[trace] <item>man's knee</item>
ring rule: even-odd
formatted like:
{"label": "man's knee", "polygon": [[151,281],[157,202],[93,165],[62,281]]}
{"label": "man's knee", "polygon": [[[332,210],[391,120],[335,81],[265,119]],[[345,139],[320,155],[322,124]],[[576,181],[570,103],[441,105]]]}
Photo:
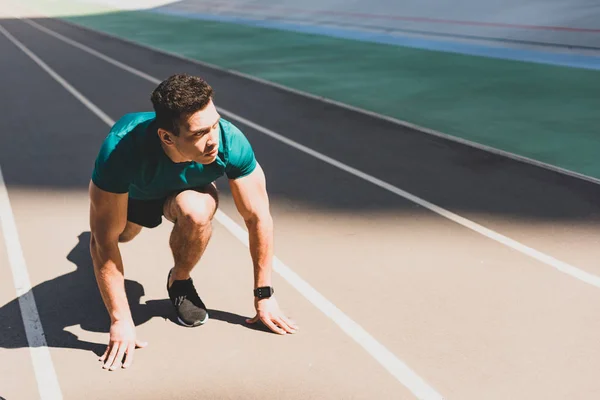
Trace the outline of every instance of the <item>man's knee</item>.
{"label": "man's knee", "polygon": [[211,194],[198,192],[189,190],[182,192],[175,198],[176,212],[176,219],[184,223],[192,226],[201,228],[210,224],[217,208],[217,198]]}

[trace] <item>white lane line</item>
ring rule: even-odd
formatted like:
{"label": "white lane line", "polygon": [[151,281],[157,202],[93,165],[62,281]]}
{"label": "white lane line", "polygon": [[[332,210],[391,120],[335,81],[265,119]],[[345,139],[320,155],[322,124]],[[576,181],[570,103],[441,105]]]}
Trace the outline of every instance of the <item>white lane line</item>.
{"label": "white lane line", "polygon": [[254,76],[206,62],[186,57],[182,55],[138,42],[105,32],[93,29],[67,20],[59,19],[60,22],[82,30],[130,44],[192,63],[214,70],[224,72],[279,89],[301,96],[323,102],[389,122],[419,132],[457,143],[528,164],[596,184],[600,184],[600,179],[551,164],[496,148],[444,133],[412,123],[358,107],[289,87]]}
{"label": "white lane line", "polygon": [[[362,347],[399,381],[411,391],[418,399],[440,399],[444,398],[431,387],[409,367],[379,342],[363,328],[349,317],[275,256],[273,260],[273,269],[317,308],[336,323],[342,330]],[[216,219],[223,225],[248,248],[248,233],[223,212],[217,210]]]}
{"label": "white lane line", "polygon": [[275,132],[263,127],[235,114],[223,111],[224,115],[229,115],[235,119],[273,138],[351,174],[428,209],[433,212],[469,229],[509,247],[519,252],[555,268],[560,271],[587,283],[600,288],[600,277],[587,272],[532,248],[510,238],[436,205],[377,178],[363,172],[309,148]]}
{"label": "white lane line", "polygon": [[[17,229],[2,172],[0,169],[0,223],[5,241],[8,256],[25,330],[38,387],[39,395],[42,400],[61,400],[63,397],[45,337],[39,315],[31,285],[26,263],[18,235]],[[0,31],[4,32],[0,24]]]}
{"label": "white lane line", "polygon": [[[525,245],[519,242],[438,206],[377,178],[354,168],[296,142],[286,137],[220,107],[218,108],[223,114],[273,138],[364,180],[428,209],[437,214],[528,256],[552,267],[566,274],[596,287],[600,288],[600,277],[592,274]],[[157,84],[159,80],[88,47],[40,25],[32,21],[27,21],[33,26],[67,43],[74,45],[78,48],[100,58],[109,63]]]}
{"label": "white lane line", "polygon": [[109,57],[99,52],[65,36],[51,30],[33,21],[24,18],[23,21],[47,34],[52,36],[101,59],[124,70],[142,78],[155,84],[159,84],[160,80],[134,68]]}
{"label": "white lane line", "polygon": [[89,108],[103,121],[107,123],[112,120],[108,116],[83,96],[67,82],[44,63],[38,57],[22,44],[7,31],[2,27],[0,25],[0,31],[21,50],[31,58],[43,69],[64,87],[68,91]]}
{"label": "white lane line", "polygon": [[[339,327],[359,344],[391,374],[414,394],[418,399],[436,400],[444,398],[406,365],[355,322],[347,316],[279,260],[274,258],[274,270],[290,283],[301,294],[321,311],[335,322]],[[35,61],[40,67],[46,71],[58,82],[108,125],[112,126],[114,122],[96,106],[75,89],[34,54],[2,28],[1,31],[16,45]],[[248,233],[220,210],[215,218],[221,223],[235,236],[248,246]]]}

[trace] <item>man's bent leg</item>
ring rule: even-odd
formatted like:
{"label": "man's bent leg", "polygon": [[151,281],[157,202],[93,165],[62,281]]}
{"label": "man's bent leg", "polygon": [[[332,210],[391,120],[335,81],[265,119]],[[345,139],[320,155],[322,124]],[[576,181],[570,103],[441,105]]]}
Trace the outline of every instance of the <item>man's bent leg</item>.
{"label": "man's bent leg", "polygon": [[190,273],[201,257],[209,241],[212,231],[212,220],[218,206],[218,197],[216,187],[212,184],[206,187],[205,192],[193,190],[184,191],[168,198],[164,206],[164,214],[167,219],[175,224],[170,237],[170,245],[174,259],[174,267],[169,282],[170,286],[174,280],[185,280],[190,278]]}
{"label": "man's bent leg", "polygon": [[140,233],[143,227],[142,226],[137,224],[130,221],[127,221],[127,222],[126,226],[124,230],[120,235],[118,239],[122,243],[131,241],[132,239]]}
{"label": "man's bent leg", "polygon": [[204,324],[208,318],[208,310],[197,293],[190,275],[191,270],[197,264],[205,249],[211,236],[212,228],[211,222],[217,207],[217,199],[216,187],[212,186],[205,192],[187,190],[171,197],[164,203],[164,216],[175,224],[170,239],[170,245],[173,253],[175,264],[168,277],[167,288],[171,301],[175,308],[179,321],[184,325],[191,327]]}

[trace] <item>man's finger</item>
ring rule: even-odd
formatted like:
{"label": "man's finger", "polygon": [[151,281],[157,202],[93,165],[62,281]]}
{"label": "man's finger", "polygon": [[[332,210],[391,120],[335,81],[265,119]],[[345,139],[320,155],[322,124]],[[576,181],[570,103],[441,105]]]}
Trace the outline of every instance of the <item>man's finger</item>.
{"label": "man's finger", "polygon": [[287,333],[294,333],[294,329],[293,329],[280,317],[276,317],[273,319],[276,324],[280,327]]}
{"label": "man's finger", "polygon": [[275,323],[288,333],[294,333],[295,331],[295,329],[294,329],[288,325],[286,321],[281,317],[275,319]]}
{"label": "man's finger", "polygon": [[265,325],[275,332],[282,335],[286,334],[286,331],[282,329],[274,323],[273,322],[271,319],[272,318],[263,318],[262,320]]}
{"label": "man's finger", "polygon": [[136,343],[130,343],[126,351],[125,360],[123,364],[123,368],[127,368],[132,364],[134,355],[134,351],[136,347]]}
{"label": "man's finger", "polygon": [[284,316],[281,317],[281,318],[289,327],[295,331],[299,329],[298,325],[292,320]]}
{"label": "man's finger", "polygon": [[252,324],[257,322],[259,318],[258,314],[256,315],[254,315],[256,316],[250,319],[246,319],[246,322]]}
{"label": "man's finger", "polygon": [[294,320],[284,316],[282,317],[287,324],[295,329],[299,329],[299,327],[295,321]]}
{"label": "man's finger", "polygon": [[111,345],[109,344],[106,349],[106,350],[103,355],[99,357],[99,361],[105,361],[110,349],[111,349]]}
{"label": "man's finger", "polygon": [[112,347],[107,359],[103,366],[104,370],[105,369],[109,368],[112,364],[116,356],[120,343],[121,342],[115,342],[111,343]]}
{"label": "man's finger", "polygon": [[119,346],[119,348],[115,358],[110,368],[111,372],[121,367],[124,355],[125,355],[125,351],[127,350],[128,344],[125,342],[121,342]]}
{"label": "man's finger", "polygon": [[139,348],[143,348],[147,346],[148,344],[148,342],[144,342],[137,340],[136,339],[135,346],[135,347]]}

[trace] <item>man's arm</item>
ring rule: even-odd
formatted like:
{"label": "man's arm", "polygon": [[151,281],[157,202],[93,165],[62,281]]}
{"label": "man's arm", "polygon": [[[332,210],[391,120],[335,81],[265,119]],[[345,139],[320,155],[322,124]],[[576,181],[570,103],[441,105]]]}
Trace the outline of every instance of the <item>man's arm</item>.
{"label": "man's arm", "polygon": [[[255,170],[247,176],[236,179],[230,179],[229,181],[233,197],[238,211],[244,220],[249,234],[249,246],[254,268],[254,288],[265,286],[272,286],[271,280],[273,252],[273,223],[269,208],[269,203],[264,173],[261,167],[257,164]],[[247,322],[253,323],[260,320],[272,330],[280,334],[293,333],[298,329],[295,323],[287,318],[280,310],[274,296],[270,298],[255,300],[257,315]]]}
{"label": "man's arm", "polygon": [[144,343],[137,342],[135,338],[135,329],[126,295],[124,281],[124,269],[118,243],[119,236],[125,228],[127,221],[127,194],[117,194],[104,191],[97,187],[94,183],[90,182],[89,192],[90,198],[90,224],[91,232],[90,251],[94,267],[94,271],[100,292],[111,319],[110,341],[105,353],[100,359],[105,362],[103,367],[113,370],[120,367],[123,356],[127,354],[123,368],[128,367],[132,363],[134,346],[145,347]]}

